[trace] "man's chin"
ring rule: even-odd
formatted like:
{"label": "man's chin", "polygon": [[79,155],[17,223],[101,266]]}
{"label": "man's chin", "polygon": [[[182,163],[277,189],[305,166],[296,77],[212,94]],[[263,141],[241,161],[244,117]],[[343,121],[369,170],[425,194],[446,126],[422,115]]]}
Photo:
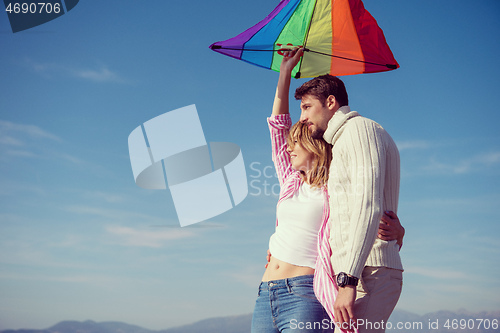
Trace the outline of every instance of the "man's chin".
{"label": "man's chin", "polygon": [[311,137],[314,139],[323,139],[323,136],[325,131],[320,129],[314,129],[311,133]]}

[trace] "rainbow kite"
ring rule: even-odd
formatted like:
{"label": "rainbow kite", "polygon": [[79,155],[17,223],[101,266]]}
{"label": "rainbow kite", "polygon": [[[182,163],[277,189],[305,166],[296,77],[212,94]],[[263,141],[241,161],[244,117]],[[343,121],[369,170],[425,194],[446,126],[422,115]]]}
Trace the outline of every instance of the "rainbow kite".
{"label": "rainbow kite", "polygon": [[389,71],[399,67],[386,41],[383,33],[370,13],[366,11],[361,0],[282,0],[279,4],[264,20],[233,38],[212,44],[210,48],[215,51],[250,63],[262,67],[279,71],[282,55],[279,50],[293,46],[303,46],[305,51],[301,61],[292,74],[297,78],[313,77],[324,74],[343,75]]}

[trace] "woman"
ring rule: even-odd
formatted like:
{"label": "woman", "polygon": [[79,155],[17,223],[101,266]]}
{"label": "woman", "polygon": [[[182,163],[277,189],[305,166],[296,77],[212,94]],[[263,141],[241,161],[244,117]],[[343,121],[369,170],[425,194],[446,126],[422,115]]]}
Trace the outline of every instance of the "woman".
{"label": "woman", "polygon": [[[268,119],[272,143],[272,154],[281,189],[277,209],[276,232],[271,236],[269,248],[272,254],[261,282],[252,320],[252,333],[291,332],[333,332],[333,326],[327,313],[315,296],[313,284],[317,254],[318,232],[328,218],[329,208],[326,187],[331,156],[331,147],[325,141],[312,139],[308,129],[304,124],[298,123],[291,128],[288,100],[291,72],[300,58],[292,51],[284,53],[272,114]],[[401,246],[404,232],[394,212],[381,218],[384,222],[379,230],[379,238],[386,240],[398,240]]]}

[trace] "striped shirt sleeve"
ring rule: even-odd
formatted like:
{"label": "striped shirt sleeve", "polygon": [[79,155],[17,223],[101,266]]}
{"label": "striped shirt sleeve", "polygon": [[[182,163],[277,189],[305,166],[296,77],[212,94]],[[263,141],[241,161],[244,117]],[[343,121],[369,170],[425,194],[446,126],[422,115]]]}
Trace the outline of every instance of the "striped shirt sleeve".
{"label": "striped shirt sleeve", "polygon": [[272,158],[281,188],[284,184],[288,176],[292,173],[292,169],[290,155],[287,150],[287,139],[292,122],[289,114],[282,114],[276,115],[267,118],[270,132],[272,147]]}
{"label": "striped shirt sleeve", "polygon": [[318,234],[318,254],[314,276],[314,281],[313,285],[315,294],[319,302],[321,303],[333,322],[335,323],[334,312],[334,305],[336,297],[338,293],[338,288],[334,279],[335,274],[332,268],[330,258],[332,253],[329,242],[330,234],[330,226],[328,222],[329,216],[329,199],[328,194],[325,189],[325,203],[323,213],[323,221]]}

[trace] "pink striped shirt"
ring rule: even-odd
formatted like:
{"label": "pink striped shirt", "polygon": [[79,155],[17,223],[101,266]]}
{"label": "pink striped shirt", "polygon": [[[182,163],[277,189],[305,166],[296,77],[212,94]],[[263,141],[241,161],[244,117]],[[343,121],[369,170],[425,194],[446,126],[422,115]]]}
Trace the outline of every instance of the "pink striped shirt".
{"label": "pink striped shirt", "polygon": [[[287,139],[292,122],[289,114],[282,114],[269,117],[268,122],[271,136],[272,148],[272,159],[274,163],[280,186],[280,196],[277,205],[297,192],[302,182],[299,172],[292,169],[290,155],[287,150]],[[324,200],[322,222],[320,229],[318,231],[318,237],[317,250],[318,254],[314,277],[314,289],[316,297],[323,306],[329,315],[332,321],[335,322],[333,308],[338,289],[334,279],[334,274],[330,259],[332,254],[329,242],[330,230],[328,220],[329,214],[328,193],[325,187],[323,187],[324,195]],[[276,225],[278,224],[278,220],[276,220]]]}

